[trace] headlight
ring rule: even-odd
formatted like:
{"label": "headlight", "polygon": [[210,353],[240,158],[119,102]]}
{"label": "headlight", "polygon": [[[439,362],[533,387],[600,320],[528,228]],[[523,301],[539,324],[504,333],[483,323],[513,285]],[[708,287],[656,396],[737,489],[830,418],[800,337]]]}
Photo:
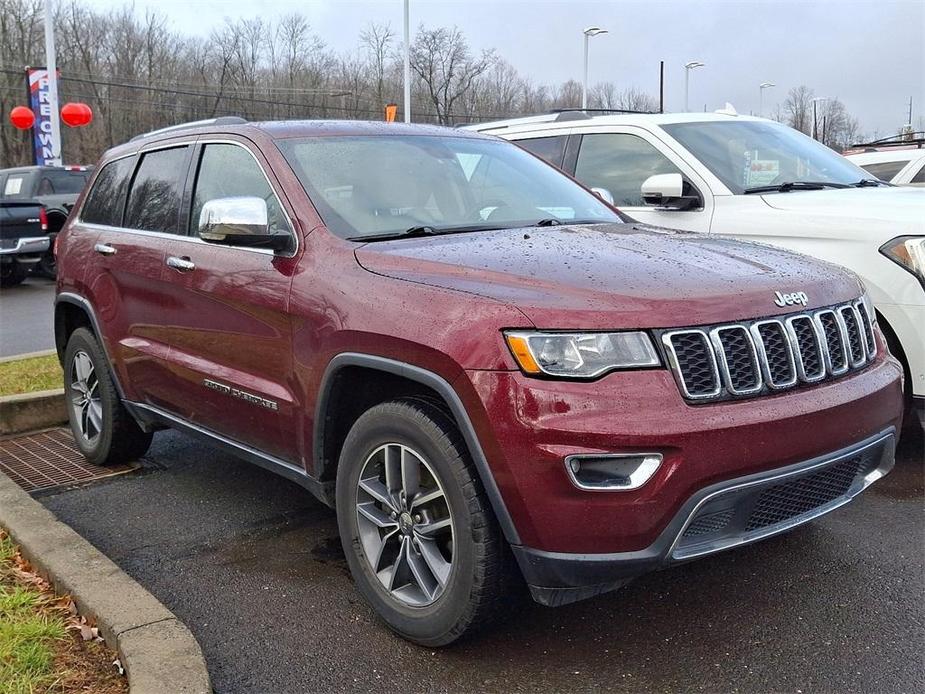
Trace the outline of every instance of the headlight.
{"label": "headlight", "polygon": [[661,362],[648,335],[642,332],[591,333],[505,332],[506,340],[521,369],[528,374],[576,378],[591,378],[612,370],[621,369],[658,366]]}
{"label": "headlight", "polygon": [[879,248],[881,253],[904,268],[915,276],[925,288],[925,237],[917,236],[903,236],[891,240]]}

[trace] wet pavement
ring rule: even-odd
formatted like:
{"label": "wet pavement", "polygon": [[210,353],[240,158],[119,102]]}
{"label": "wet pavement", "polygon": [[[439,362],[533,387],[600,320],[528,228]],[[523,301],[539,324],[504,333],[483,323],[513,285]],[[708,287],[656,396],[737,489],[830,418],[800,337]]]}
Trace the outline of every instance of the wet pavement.
{"label": "wet pavement", "polygon": [[620,591],[554,610],[516,598],[506,620],[481,636],[443,650],[422,649],[397,638],[381,626],[353,589],[339,544],[334,514],[292,483],[172,432],[159,433],[140,473],[40,497],[41,501],[149,589],[187,624],[202,645],[216,692],[385,691],[654,691],[909,692],[925,690],[925,518],[922,439],[903,444],[895,471],[847,506],[790,534],[638,579]]}
{"label": "wet pavement", "polygon": [[45,350],[54,349],[54,308],[55,286],[54,280],[30,276],[21,285],[0,289],[0,357],[11,356]]}

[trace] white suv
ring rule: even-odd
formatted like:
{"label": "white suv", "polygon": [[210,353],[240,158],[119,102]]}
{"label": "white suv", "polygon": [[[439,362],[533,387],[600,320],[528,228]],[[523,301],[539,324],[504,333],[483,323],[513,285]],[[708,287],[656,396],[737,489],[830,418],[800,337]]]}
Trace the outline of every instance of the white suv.
{"label": "white suv", "polygon": [[566,171],[639,222],[771,243],[840,264],[861,275],[869,290],[893,352],[905,364],[908,392],[921,418],[925,409],[925,189],[890,187],[826,147],[791,128],[769,120],[726,113],[597,115],[568,111],[541,116],[481,124],[469,128],[511,140]]}
{"label": "white suv", "polygon": [[925,186],[925,148],[913,148],[906,149],[887,149],[880,151],[869,151],[854,153],[846,153],[847,158],[878,179],[898,185]]}

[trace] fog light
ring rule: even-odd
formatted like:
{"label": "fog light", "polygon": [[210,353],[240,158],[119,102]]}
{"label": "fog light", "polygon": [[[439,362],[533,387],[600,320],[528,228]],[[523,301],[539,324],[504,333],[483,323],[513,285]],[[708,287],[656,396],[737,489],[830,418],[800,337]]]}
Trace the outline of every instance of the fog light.
{"label": "fog light", "polygon": [[638,489],[652,477],[661,464],[663,457],[660,453],[577,455],[565,458],[566,469],[573,484],[582,490],[601,491],[625,491]]}

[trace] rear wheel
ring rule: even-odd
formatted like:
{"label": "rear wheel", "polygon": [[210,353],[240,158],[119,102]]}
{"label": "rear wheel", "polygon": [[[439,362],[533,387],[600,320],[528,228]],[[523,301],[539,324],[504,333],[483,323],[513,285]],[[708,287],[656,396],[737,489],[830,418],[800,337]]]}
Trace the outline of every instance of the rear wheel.
{"label": "rear wheel", "polygon": [[23,282],[29,272],[30,266],[17,262],[0,264],[0,287],[8,287],[17,285]]}
{"label": "rear wheel", "polygon": [[77,445],[89,462],[98,465],[114,465],[138,458],[146,452],[152,439],[152,434],[142,431],[120,400],[110,373],[108,361],[93,333],[85,328],[79,328],[72,333],[67,344],[64,360],[65,391],[70,425]]}
{"label": "rear wheel", "polygon": [[377,405],[362,415],[350,430],[341,453],[337,476],[336,499],[341,541],[359,591],[388,626],[407,639],[426,646],[446,645],[493,618],[507,587],[508,551],[455,424],[440,408],[424,400],[403,399]]}

